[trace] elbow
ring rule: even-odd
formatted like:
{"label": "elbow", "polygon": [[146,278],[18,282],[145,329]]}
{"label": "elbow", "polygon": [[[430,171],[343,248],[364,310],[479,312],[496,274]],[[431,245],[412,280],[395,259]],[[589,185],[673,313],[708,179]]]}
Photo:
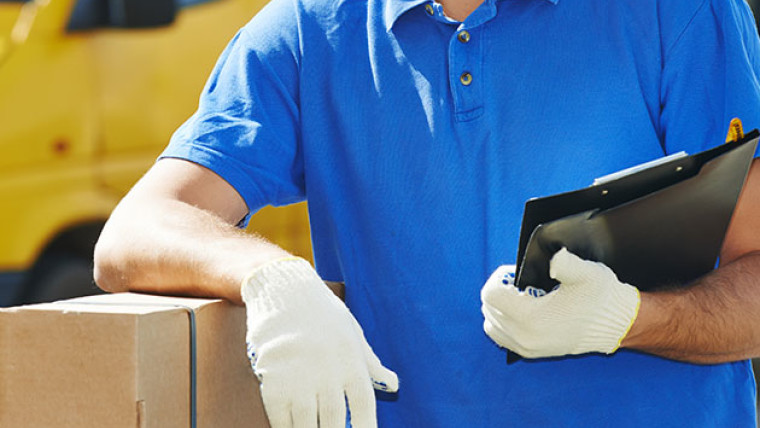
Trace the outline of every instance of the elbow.
{"label": "elbow", "polygon": [[112,293],[129,291],[129,282],[126,273],[126,269],[123,268],[125,259],[123,249],[110,237],[106,226],[95,246],[93,257],[93,274],[96,285],[104,291]]}

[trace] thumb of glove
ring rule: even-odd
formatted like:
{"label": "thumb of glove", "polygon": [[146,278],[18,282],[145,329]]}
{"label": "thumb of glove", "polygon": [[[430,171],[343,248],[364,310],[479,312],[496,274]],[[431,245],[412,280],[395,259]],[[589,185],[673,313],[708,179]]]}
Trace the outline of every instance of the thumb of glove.
{"label": "thumb of glove", "polygon": [[585,260],[570,252],[564,247],[554,255],[550,261],[550,276],[562,284],[567,285],[588,282],[609,281],[610,277],[617,279],[613,271],[603,264],[591,261]]}

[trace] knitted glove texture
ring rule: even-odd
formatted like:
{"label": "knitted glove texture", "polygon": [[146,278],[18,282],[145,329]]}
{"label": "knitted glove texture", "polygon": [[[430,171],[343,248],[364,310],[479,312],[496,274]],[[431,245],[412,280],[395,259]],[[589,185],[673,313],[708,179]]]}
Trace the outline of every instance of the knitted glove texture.
{"label": "knitted glove texture", "polygon": [[596,352],[609,354],[615,352],[636,318],[640,302],[640,294],[634,286],[620,282],[610,268],[601,263],[583,260],[564,248],[554,255],[550,263],[550,276],[560,283],[554,290],[543,295],[532,290],[520,291],[511,280],[510,268],[506,266],[499,267],[487,281],[481,292],[482,310],[484,317],[484,330],[496,343],[526,358],[537,358]]}
{"label": "knitted glove texture", "polygon": [[246,305],[247,319],[247,340],[252,368],[260,381],[263,401],[272,428],[303,427],[344,428],[346,423],[346,403],[350,409],[352,427],[357,428],[377,427],[375,398],[373,388],[392,392],[398,389],[398,380],[396,374],[384,367],[367,342],[361,328],[342,301],[329,290],[307,261],[295,257],[272,262],[256,270],[243,281],[241,294]]}

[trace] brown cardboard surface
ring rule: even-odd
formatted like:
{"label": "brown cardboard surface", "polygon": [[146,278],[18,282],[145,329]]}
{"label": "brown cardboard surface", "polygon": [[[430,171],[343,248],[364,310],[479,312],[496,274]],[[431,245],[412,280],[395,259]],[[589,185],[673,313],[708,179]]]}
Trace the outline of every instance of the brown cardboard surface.
{"label": "brown cardboard surface", "polygon": [[245,356],[245,310],[219,300],[162,297],[123,293],[6,309],[0,309],[0,427],[162,427],[190,427],[190,340],[189,317],[185,309],[159,305],[182,305],[194,308],[197,328],[197,427],[268,427],[258,391],[258,385]]}

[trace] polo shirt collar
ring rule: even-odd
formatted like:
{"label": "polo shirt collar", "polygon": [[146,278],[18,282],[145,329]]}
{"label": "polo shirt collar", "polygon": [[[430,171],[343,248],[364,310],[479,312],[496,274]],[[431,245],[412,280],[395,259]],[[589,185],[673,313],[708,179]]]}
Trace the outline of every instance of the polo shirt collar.
{"label": "polo shirt collar", "polygon": [[386,31],[390,31],[397,19],[403,14],[416,6],[429,2],[431,0],[386,0],[384,10],[384,17],[383,15]]}
{"label": "polo shirt collar", "polygon": [[[384,10],[383,20],[385,25],[386,31],[390,31],[398,18],[406,12],[415,7],[429,2],[430,0],[386,0]],[[556,5],[559,0],[541,0],[546,1]],[[527,0],[517,0],[520,1],[529,1]]]}

